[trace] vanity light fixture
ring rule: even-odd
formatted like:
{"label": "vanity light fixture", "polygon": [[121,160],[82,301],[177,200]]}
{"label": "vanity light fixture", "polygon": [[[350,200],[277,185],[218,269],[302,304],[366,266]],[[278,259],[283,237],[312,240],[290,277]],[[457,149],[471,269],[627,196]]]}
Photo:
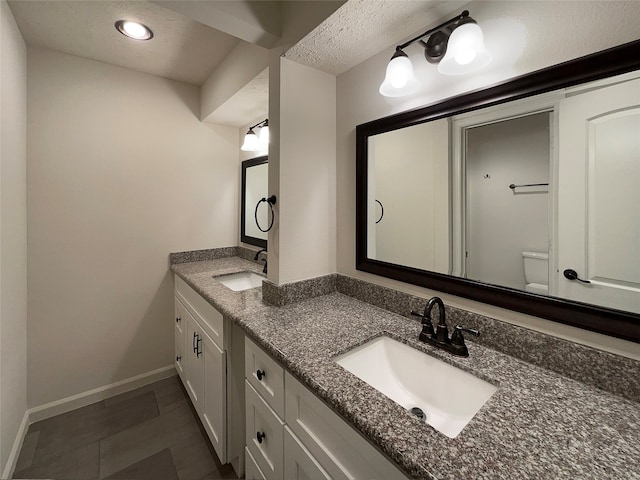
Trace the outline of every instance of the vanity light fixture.
{"label": "vanity light fixture", "polygon": [[431,63],[437,63],[439,72],[444,75],[459,75],[473,72],[482,68],[490,63],[491,57],[484,44],[482,30],[469,15],[469,11],[465,10],[461,14],[422,34],[398,46],[387,67],[385,79],[380,86],[379,91],[383,96],[392,97],[399,97],[408,95],[418,90],[420,84],[413,72],[413,65],[403,49],[416,42],[420,43],[423,47],[426,60]]}
{"label": "vanity light fixture", "polygon": [[265,119],[259,133],[259,139],[260,147],[263,149],[267,148],[269,143],[269,130],[268,119]]}
{"label": "vanity light fixture", "polygon": [[[249,128],[248,132],[245,135],[243,145],[241,146],[241,150],[246,151],[257,151],[267,148],[269,141],[269,132],[268,119],[266,119]],[[258,136],[253,129],[260,128],[260,136]]]}
{"label": "vanity light fixture", "polygon": [[149,40],[153,38],[153,32],[146,26],[140,23],[132,21],[126,20],[120,20],[115,23],[116,29],[122,34],[130,38],[137,40]]}

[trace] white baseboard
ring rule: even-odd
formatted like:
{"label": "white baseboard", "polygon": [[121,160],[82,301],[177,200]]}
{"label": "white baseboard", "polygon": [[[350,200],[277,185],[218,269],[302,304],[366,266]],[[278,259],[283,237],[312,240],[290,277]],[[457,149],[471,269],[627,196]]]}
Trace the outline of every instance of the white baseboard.
{"label": "white baseboard", "polygon": [[39,406],[28,410],[29,419],[29,424],[80,408],[116,395],[127,392],[151,383],[176,375],[176,371],[174,365],[168,366],[101,387],[78,394]]}
{"label": "white baseboard", "polygon": [[27,433],[29,424],[29,411],[27,410],[24,414],[23,419],[20,425],[13,445],[3,472],[1,478],[6,479],[12,478],[16,466],[20,451]]}

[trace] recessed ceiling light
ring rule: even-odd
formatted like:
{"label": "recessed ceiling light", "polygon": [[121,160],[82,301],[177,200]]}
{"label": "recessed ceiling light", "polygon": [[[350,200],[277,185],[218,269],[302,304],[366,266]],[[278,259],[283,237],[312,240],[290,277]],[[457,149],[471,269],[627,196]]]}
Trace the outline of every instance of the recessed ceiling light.
{"label": "recessed ceiling light", "polygon": [[148,40],[153,38],[153,32],[149,28],[142,24],[136,22],[124,20],[120,20],[115,23],[116,29],[121,33],[126,36],[138,40]]}

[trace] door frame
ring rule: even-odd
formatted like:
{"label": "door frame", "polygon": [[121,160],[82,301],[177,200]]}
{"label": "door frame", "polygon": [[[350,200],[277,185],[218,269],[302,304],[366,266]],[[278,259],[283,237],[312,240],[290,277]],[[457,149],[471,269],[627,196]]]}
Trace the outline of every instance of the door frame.
{"label": "door frame", "polygon": [[549,295],[556,291],[555,276],[551,274],[557,267],[557,217],[556,208],[558,200],[557,182],[558,178],[558,104],[565,94],[561,91],[537,96],[532,99],[524,99],[520,101],[454,116],[450,120],[451,168],[451,212],[452,216],[451,229],[451,274],[466,279],[467,223],[466,168],[467,130],[474,128],[545,112],[550,113],[550,146],[549,159],[550,171],[549,200],[547,204],[549,224],[548,232],[549,268]]}

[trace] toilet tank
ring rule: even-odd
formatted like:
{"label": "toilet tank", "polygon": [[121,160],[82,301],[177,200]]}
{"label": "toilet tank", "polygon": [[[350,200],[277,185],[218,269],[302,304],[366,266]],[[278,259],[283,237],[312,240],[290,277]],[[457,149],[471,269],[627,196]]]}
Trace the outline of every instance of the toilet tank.
{"label": "toilet tank", "polygon": [[527,251],[522,252],[524,267],[525,280],[527,284],[533,283],[547,285],[548,283],[548,253],[544,252],[536,252]]}

